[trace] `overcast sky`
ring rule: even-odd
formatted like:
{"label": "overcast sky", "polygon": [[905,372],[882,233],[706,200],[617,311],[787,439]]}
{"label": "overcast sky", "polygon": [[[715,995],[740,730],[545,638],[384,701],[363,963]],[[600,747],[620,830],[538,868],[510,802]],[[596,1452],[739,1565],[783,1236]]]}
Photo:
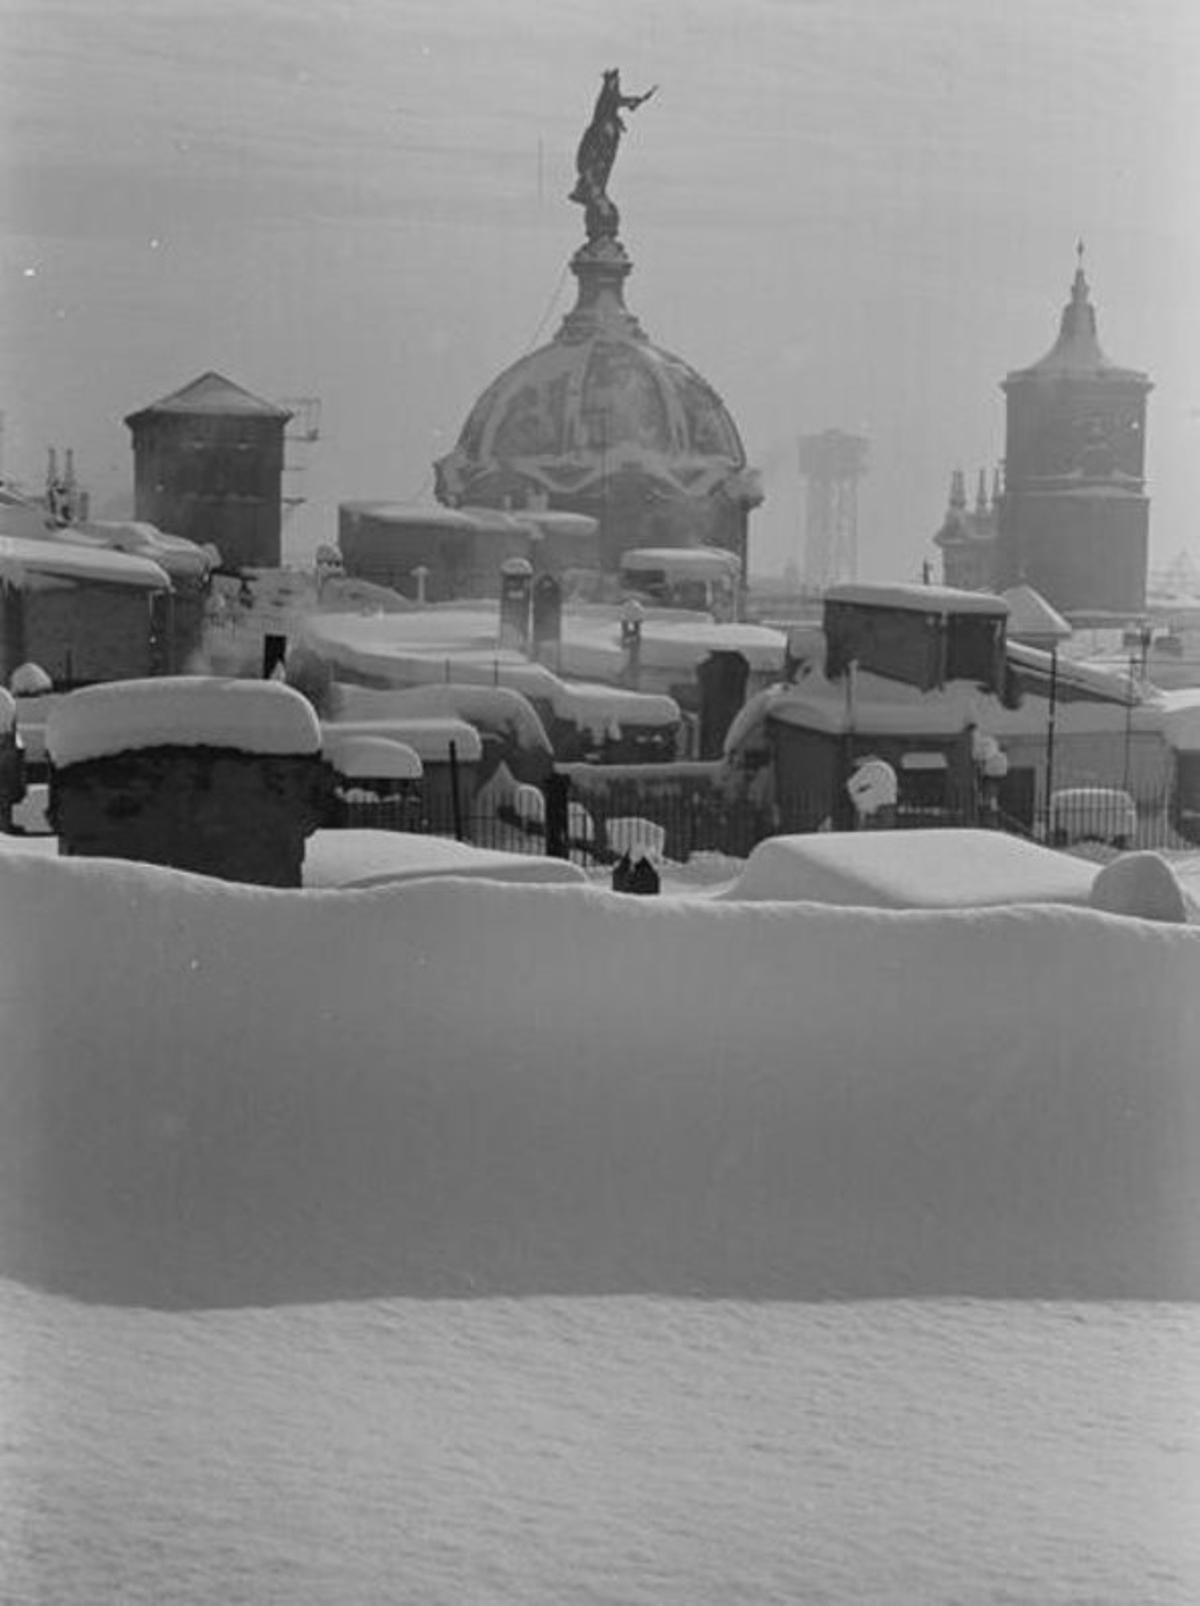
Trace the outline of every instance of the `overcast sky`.
{"label": "overcast sky", "polygon": [[214,368],[264,397],[319,396],[323,432],[294,481],[310,498],[289,524],[296,553],[334,535],[340,499],[431,497],[431,459],[449,449],[475,397],[500,369],[553,332],[572,300],[564,263],[582,238],[582,212],[564,199],[603,67],[619,65],[627,92],[659,83],[659,95],[632,117],[610,185],[635,268],[626,297],[652,339],[687,358],[722,393],[765,480],[767,500],[752,524],[752,566],[769,572],[799,553],[803,518],[795,438],[834,425],[868,434],[872,461],[860,495],[862,571],[865,578],[913,578],[942,516],[951,468],[990,465],[1003,455],[1002,377],[1052,344],[1082,235],[1105,350],[1153,377],[1148,429],[1153,561],[1200,544],[1200,6],[1188,0],[566,0],[0,0],[0,390],[7,473],[39,482],[48,444],[70,445],[100,508],[129,496],[133,464],[122,416]]}

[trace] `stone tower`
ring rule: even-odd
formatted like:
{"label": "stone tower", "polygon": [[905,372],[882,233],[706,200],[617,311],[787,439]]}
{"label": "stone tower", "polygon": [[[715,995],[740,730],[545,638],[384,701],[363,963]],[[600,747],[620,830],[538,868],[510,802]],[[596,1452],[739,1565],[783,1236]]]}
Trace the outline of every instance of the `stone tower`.
{"label": "stone tower", "polygon": [[994,584],[999,591],[1026,581],[1062,612],[1138,614],[1145,606],[1149,508],[1144,479],[1146,397],[1152,386],[1145,373],[1114,365],[1099,347],[1096,317],[1083,267],[1083,246],[1055,346],[1033,366],[1011,372],[1002,383],[1007,399],[1005,486],[999,503]]}

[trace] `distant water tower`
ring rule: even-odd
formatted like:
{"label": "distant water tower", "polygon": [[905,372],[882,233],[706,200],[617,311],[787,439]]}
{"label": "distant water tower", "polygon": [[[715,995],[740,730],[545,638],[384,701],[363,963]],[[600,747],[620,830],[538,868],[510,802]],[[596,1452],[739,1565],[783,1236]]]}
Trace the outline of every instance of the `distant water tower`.
{"label": "distant water tower", "polygon": [[285,429],[292,415],[288,409],[256,397],[215,372],[208,372],[178,391],[127,417],[135,458],[135,517],[170,533],[217,546],[226,567],[278,567],[281,560],[282,487]]}
{"label": "distant water tower", "polygon": [[799,444],[799,467],[807,482],[802,580],[805,590],[820,593],[832,585],[857,578],[857,484],[866,472],[868,439],[831,428],[819,434],[802,437]]}

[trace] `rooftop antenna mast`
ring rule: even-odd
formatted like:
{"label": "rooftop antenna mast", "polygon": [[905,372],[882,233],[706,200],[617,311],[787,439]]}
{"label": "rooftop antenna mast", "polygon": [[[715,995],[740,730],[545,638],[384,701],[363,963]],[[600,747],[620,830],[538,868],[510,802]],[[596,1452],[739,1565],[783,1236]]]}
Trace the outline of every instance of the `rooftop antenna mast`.
{"label": "rooftop antenna mast", "polygon": [[321,401],[315,397],[282,398],[278,403],[292,414],[284,429],[284,457],[283,472],[287,488],[281,498],[285,514],[303,505],[307,499],[302,490],[302,482],[298,477],[304,474],[308,466],[308,449],[320,440]]}

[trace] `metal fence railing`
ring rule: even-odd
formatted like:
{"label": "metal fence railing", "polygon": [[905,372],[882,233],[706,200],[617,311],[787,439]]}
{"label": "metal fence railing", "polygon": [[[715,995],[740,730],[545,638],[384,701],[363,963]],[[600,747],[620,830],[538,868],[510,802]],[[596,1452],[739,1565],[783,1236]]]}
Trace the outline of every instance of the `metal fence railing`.
{"label": "metal fence railing", "polygon": [[1133,801],[1116,792],[1083,789],[1056,795],[1053,806],[1029,822],[997,810],[970,818],[962,810],[899,806],[871,822],[833,821],[817,796],[777,799],[769,806],[726,798],[715,789],[644,795],[626,785],[587,794],[567,787],[556,808],[526,787],[519,798],[484,812],[467,804],[456,815],[444,798],[432,804],[410,797],[342,804],[337,825],[457,837],[478,846],[510,852],[541,854],[553,851],[587,865],[612,865],[627,852],[636,857],[641,851],[678,864],[704,852],[745,859],[759,841],[782,833],[880,827],[899,830],[974,825],[996,829],[1044,844],[1105,856],[1134,848],[1181,850],[1200,845],[1200,831],[1181,818],[1167,795]]}

